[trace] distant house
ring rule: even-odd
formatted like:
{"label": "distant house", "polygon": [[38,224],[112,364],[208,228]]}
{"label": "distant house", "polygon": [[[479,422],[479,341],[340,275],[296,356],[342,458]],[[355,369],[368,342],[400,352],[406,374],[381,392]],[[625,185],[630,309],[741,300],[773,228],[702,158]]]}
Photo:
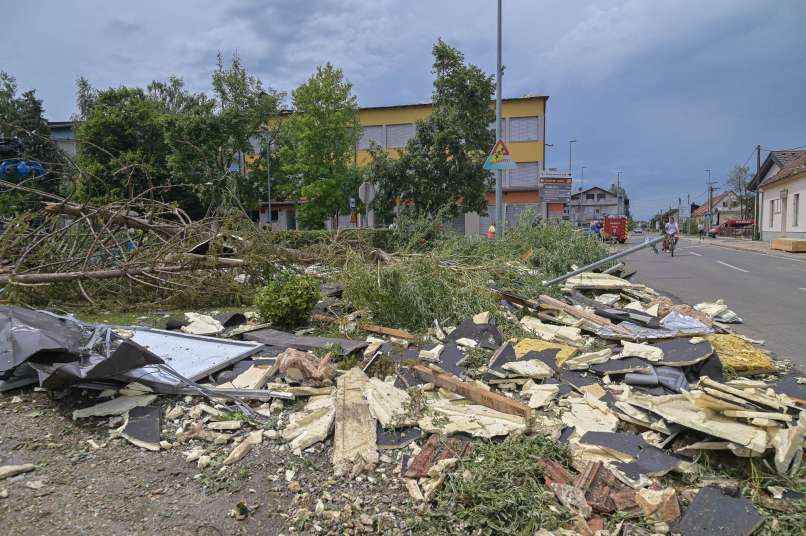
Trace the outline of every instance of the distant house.
{"label": "distant house", "polygon": [[73,158],[77,153],[77,145],[74,124],[72,121],[49,121],[48,124],[51,134],[51,138],[57,147]]}
{"label": "distant house", "polygon": [[703,223],[704,225],[708,225],[707,216],[708,211],[712,213],[710,224],[712,226],[718,225],[727,221],[741,218],[741,210],[738,196],[732,191],[727,191],[713,196],[711,206],[707,201],[701,206],[692,212],[692,219],[695,224]]}
{"label": "distant house", "polygon": [[806,193],[806,149],[797,151],[771,151],[765,160],[759,171],[749,184],[749,190],[758,192],[759,222],[762,241],[785,236],[792,238],[806,238],[806,223],[803,212]]}
{"label": "distant house", "polygon": [[624,215],[629,217],[629,210],[630,204],[629,199],[625,193],[619,196],[613,191],[604,189],[600,187],[592,187],[572,194],[570,206],[571,220],[580,224],[588,224],[595,220],[600,219],[607,215]]}

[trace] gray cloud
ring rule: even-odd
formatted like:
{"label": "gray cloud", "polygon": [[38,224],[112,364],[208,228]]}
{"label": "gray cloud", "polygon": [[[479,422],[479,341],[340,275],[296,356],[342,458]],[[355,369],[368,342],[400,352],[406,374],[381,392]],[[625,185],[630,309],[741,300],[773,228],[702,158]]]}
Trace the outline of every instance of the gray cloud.
{"label": "gray cloud", "polygon": [[[620,169],[639,216],[647,216],[680,196],[704,193],[705,168],[712,168],[715,179],[722,180],[733,165],[744,162],[757,142],[766,147],[788,147],[806,144],[806,106],[801,95],[806,79],[806,39],[800,27],[806,18],[806,4],[799,0],[760,2],[754,0],[666,1],[624,0],[506,0],[504,24],[505,95],[550,94],[546,134],[555,145],[549,152],[549,165],[567,167],[567,140],[575,137],[574,168],[585,165],[585,184],[609,185]],[[31,39],[29,24],[6,24],[0,66],[17,77],[21,88],[36,88],[52,119],[67,119],[74,111],[74,80],[84,74],[97,86],[140,85],[175,74],[184,78],[192,90],[208,90],[216,53],[239,53],[246,65],[269,85],[289,92],[311,74],[316,65],[329,61],[345,70],[363,106],[428,100],[431,92],[430,48],[439,36],[463,50],[468,60],[493,73],[495,57],[495,3],[488,0],[372,0],[233,0],[226,2],[207,0],[144,1],[126,4],[87,0],[72,3],[52,1],[12,3],[3,10],[7,20],[36,21],[37,39]]]}

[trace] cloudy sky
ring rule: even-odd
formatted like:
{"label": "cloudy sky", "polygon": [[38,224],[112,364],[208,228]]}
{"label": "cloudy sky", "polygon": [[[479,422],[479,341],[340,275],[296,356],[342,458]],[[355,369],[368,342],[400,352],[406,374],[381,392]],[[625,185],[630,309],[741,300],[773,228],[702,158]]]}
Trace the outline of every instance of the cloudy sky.
{"label": "cloudy sky", "polygon": [[[754,164],[753,147],[788,148],[806,145],[806,0],[504,0],[504,96],[550,95],[547,117],[548,166],[568,168],[568,139],[575,139],[573,162],[575,177],[584,165],[585,185],[609,186],[619,170],[637,216],[646,217],[688,195],[699,202],[705,198],[706,168],[721,185],[734,164]],[[96,86],[141,85],[176,74],[195,90],[207,90],[217,51],[240,54],[247,67],[273,87],[289,91],[305,79],[317,65],[329,61],[343,68],[363,106],[428,101],[431,91],[430,48],[439,36],[461,49],[469,60],[494,73],[495,57],[495,0],[188,0],[121,2],[81,0],[10,2],[4,8],[3,45],[0,49],[0,67],[16,77],[21,89],[36,88],[51,120],[67,120],[74,112],[74,81],[83,74]]]}

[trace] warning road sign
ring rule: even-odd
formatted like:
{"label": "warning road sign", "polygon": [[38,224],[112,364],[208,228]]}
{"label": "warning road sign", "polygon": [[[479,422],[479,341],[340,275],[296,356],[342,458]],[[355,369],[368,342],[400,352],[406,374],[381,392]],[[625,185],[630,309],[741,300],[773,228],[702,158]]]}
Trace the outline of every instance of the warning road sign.
{"label": "warning road sign", "polygon": [[512,158],[512,156],[507,146],[502,140],[498,140],[495,144],[483,165],[484,169],[491,170],[497,170],[516,169],[517,165]]}

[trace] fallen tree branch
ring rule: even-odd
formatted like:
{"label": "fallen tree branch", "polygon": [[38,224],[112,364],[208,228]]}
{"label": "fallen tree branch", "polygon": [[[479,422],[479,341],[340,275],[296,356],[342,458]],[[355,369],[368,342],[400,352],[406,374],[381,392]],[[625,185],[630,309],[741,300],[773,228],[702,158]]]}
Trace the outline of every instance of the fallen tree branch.
{"label": "fallen tree branch", "polygon": [[172,236],[182,231],[184,226],[165,223],[159,223],[151,222],[146,219],[109,211],[105,209],[79,205],[79,204],[66,202],[56,203],[50,202],[45,204],[44,210],[49,213],[66,215],[78,218],[81,217],[86,217],[95,221],[102,220],[127,227],[145,231],[152,231],[167,236]]}

